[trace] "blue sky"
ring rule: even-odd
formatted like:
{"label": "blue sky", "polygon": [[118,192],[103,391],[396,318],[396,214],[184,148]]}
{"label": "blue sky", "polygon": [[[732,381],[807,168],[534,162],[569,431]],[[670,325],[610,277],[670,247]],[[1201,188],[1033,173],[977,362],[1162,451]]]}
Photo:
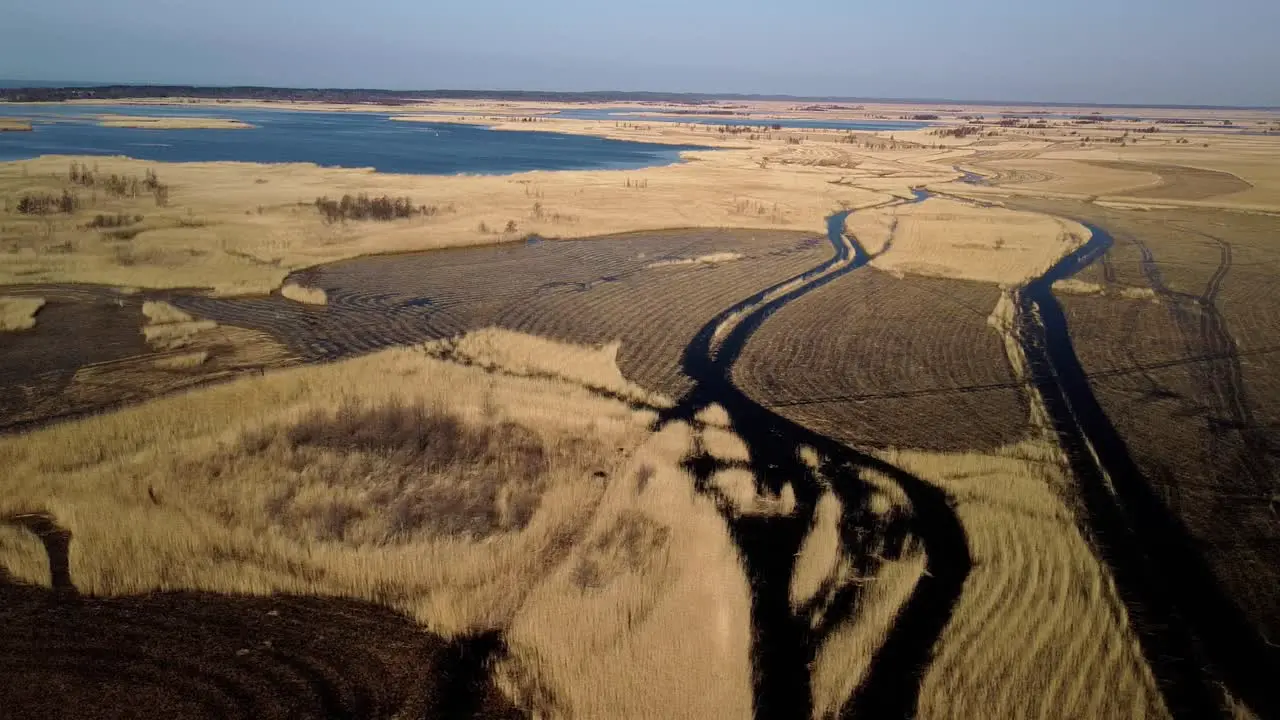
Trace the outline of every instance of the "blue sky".
{"label": "blue sky", "polygon": [[843,0],[792,0],[757,4],[752,0],[426,0],[109,0],[14,0],[0,17],[0,77],[41,80],[348,87],[591,90],[601,89],[1088,102],[1280,105],[1280,0],[1079,0],[1072,2],[985,0],[917,0],[910,2]]}

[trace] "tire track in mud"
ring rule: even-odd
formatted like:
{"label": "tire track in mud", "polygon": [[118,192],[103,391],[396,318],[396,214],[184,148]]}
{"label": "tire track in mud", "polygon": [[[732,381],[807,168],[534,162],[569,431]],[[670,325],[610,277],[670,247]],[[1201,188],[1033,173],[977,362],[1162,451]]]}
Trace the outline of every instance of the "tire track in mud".
{"label": "tire track in mud", "polygon": [[[1019,291],[1017,332],[1033,381],[1078,481],[1092,534],[1132,615],[1144,652],[1160,684],[1170,711],[1179,717],[1211,717],[1224,715],[1223,700],[1213,683],[1216,679],[1263,718],[1280,716],[1274,680],[1280,673],[1275,647],[1270,649],[1222,590],[1186,528],[1164,504],[1128,453],[1127,447],[1098,402],[1073,347],[1065,315],[1052,292],[1053,282],[1069,277],[1101,258],[1114,242],[1109,234],[1095,225],[1084,223],[1093,235],[1090,241]],[[1164,288],[1171,303],[1211,304],[1229,265],[1230,254],[1223,254],[1224,262],[1203,297],[1187,296]],[[1199,325],[1199,330],[1213,335],[1218,358],[1234,348],[1220,321]],[[1142,252],[1144,269],[1154,289],[1164,287],[1151,251],[1137,241]]]}
{"label": "tire track in mud", "polygon": [[[859,478],[860,472],[874,470],[900,486],[911,506],[910,532],[921,542],[926,558],[926,568],[874,658],[866,677],[842,710],[841,716],[908,717],[915,715],[922,678],[934,646],[950,618],[972,565],[966,538],[950,499],[944,491],[883,460],[860,452],[784,418],[749,398],[732,380],[733,367],[750,337],[779,307],[868,263],[866,250],[842,233],[847,211],[828,217],[828,238],[836,252],[827,262],[725,309],[703,327],[683,352],[682,367],[695,384],[657,423],[693,419],[703,409],[717,402],[727,411],[733,429],[749,448],[749,465],[762,491],[776,495],[790,482],[798,502],[795,515],[763,518],[725,513],[730,532],[743,557],[752,589],[752,606],[755,713],[757,718],[808,718],[813,714],[809,669],[829,622],[816,629],[790,609],[789,590],[797,553],[810,524],[818,496],[828,483],[852,519],[866,515],[870,486]],[[694,457],[687,464],[700,491],[706,492],[716,463]],[[844,593],[831,614],[846,617],[857,607],[857,591]],[[800,456],[806,446],[819,452],[820,469],[810,468]],[[847,519],[842,534],[849,538],[859,535]],[[929,195],[917,190],[914,202]]]}

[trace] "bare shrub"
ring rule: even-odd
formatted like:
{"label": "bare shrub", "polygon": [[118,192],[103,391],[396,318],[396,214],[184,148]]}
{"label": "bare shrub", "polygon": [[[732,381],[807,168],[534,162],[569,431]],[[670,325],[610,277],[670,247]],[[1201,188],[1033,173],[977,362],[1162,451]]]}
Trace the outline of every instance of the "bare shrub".
{"label": "bare shrub", "polygon": [[88,228],[121,228],[139,222],[143,219],[143,215],[122,213],[117,213],[113,215],[105,214],[98,214],[85,226]]}
{"label": "bare shrub", "polygon": [[25,195],[20,199],[17,205],[17,211],[22,214],[31,215],[43,215],[55,213],[64,213],[69,214],[74,213],[80,204],[79,197],[65,190],[59,195],[48,193],[37,193]]}
{"label": "bare shrub", "polygon": [[355,196],[346,193],[340,200],[332,200],[325,196],[317,198],[314,203],[326,222],[337,222],[349,220],[367,220],[388,221],[407,218],[417,214],[434,215],[440,211],[436,206],[414,205],[408,197],[393,198],[387,195],[372,198],[366,194],[362,193]]}

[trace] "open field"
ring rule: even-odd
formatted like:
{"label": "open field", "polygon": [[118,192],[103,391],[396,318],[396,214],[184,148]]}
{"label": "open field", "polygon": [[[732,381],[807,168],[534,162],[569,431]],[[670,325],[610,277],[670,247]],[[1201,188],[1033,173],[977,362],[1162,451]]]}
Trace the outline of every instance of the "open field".
{"label": "open field", "polygon": [[1004,340],[987,322],[1001,292],[993,285],[968,281],[927,278],[899,279],[878,270],[864,270],[840,279],[778,311],[747,346],[736,368],[735,381],[761,403],[826,435],[860,447],[898,447],[953,451],[999,447],[1016,441],[1026,434],[1029,410],[1006,359]]}
{"label": "open field", "polygon": [[102,115],[99,119],[99,124],[105,127],[149,129],[252,129],[254,125],[237,120],[225,118],[170,117],[114,115]]}
{"label": "open field", "polygon": [[[0,625],[18,629],[52,603],[40,636],[3,631],[13,655],[31,659],[33,642],[58,648],[46,661],[14,664],[24,680],[0,699],[60,714],[49,690],[80,678],[81,657],[143,638],[145,650],[113,660],[114,691],[95,673],[68,705],[117,711],[124,696],[150,699],[156,714],[281,714],[295,695],[301,715],[505,717],[515,709],[541,717],[1024,717],[1196,717],[1229,706],[1267,717],[1279,624],[1280,538],[1275,532],[1280,326],[1271,295],[1280,266],[1280,138],[1238,133],[1276,121],[1265,111],[1153,111],[1136,123],[1082,108],[1076,118],[1040,118],[1025,108],[745,103],[740,110],[782,118],[900,119],[939,114],[931,128],[877,133],[554,119],[555,103],[430,101],[395,108],[404,118],[440,111],[503,128],[711,146],[668,168],[532,173],[494,177],[403,176],[301,165],[169,164],[59,157],[0,164],[0,289],[21,328],[0,337],[0,465],[7,468],[0,522]],[[1111,234],[1115,245],[1078,273],[1048,276],[1067,325],[1066,360],[1084,368],[1084,386],[1055,399],[1050,307],[1027,300],[1051,268],[1093,246],[1085,222]],[[1090,392],[1137,471],[1108,475],[1115,448],[1080,447],[1062,417],[1078,422]],[[385,220],[317,198],[409,199]],[[1171,613],[1134,590],[1134,581],[1162,575]],[[620,104],[622,109],[679,116],[676,104]],[[1120,522],[1099,514],[1099,494],[1115,504]],[[1134,503],[1133,484],[1149,487],[1153,502]],[[1233,659],[1222,646],[1254,636]]]}

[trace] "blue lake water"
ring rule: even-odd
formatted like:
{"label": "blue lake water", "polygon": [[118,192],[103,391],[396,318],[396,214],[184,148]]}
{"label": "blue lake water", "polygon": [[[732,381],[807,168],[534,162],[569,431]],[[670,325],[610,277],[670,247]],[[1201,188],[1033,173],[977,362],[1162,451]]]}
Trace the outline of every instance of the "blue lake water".
{"label": "blue lake water", "polygon": [[777,124],[785,128],[850,130],[855,131],[903,131],[919,129],[928,126],[929,122],[874,120],[863,121],[843,120],[776,119],[735,116],[700,116],[696,115],[662,116],[639,115],[629,111],[615,108],[594,108],[561,111],[552,116],[558,118],[628,122],[669,122],[718,126],[723,125],[755,127],[770,127]]}
{"label": "blue lake water", "polygon": [[[26,159],[48,154],[122,155],[145,160],[180,162],[237,161],[270,163],[309,162],[325,166],[372,168],[382,172],[424,174],[502,174],[535,170],[626,169],[677,163],[680,151],[704,148],[620,141],[594,137],[530,131],[498,131],[474,125],[391,121],[387,114],[314,112],[210,107],[33,105],[0,105],[0,117],[20,117],[32,120],[33,132],[0,132],[0,161]],[[96,124],[98,114],[234,118],[256,125],[255,129],[223,130],[105,128]]]}

